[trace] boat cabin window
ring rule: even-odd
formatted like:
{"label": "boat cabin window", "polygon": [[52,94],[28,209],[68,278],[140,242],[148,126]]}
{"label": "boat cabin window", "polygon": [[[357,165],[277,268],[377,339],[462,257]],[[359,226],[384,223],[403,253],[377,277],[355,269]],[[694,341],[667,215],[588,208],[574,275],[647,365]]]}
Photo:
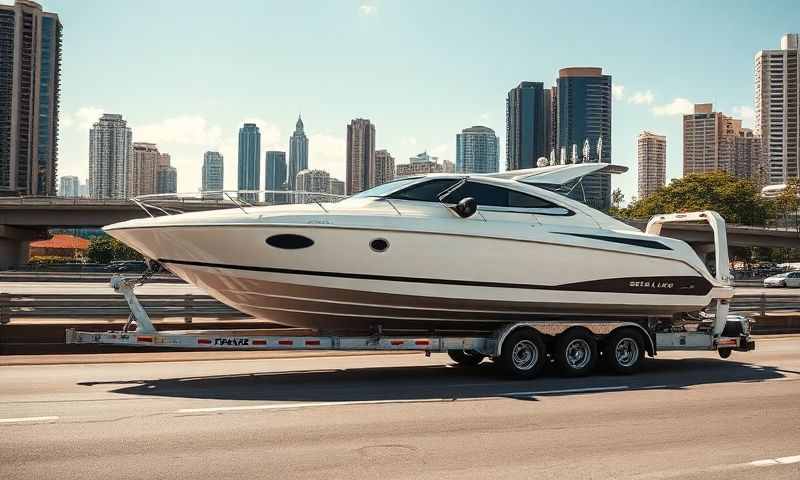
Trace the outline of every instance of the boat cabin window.
{"label": "boat cabin window", "polygon": [[536,213],[554,215],[573,215],[571,211],[544,199],[518,191],[480,182],[469,181],[449,194],[443,202],[454,204],[467,197],[474,197],[479,207],[485,210],[493,210],[526,213]]}
{"label": "boat cabin window", "polygon": [[389,198],[395,199],[434,202],[438,202],[440,194],[461,180],[460,178],[440,178],[412,185],[389,196]]}

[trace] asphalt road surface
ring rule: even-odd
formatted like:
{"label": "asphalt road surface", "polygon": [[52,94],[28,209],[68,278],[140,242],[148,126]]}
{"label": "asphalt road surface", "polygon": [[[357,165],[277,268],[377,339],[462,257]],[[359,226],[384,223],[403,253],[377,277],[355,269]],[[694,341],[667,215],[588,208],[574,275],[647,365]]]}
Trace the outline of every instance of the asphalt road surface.
{"label": "asphalt road surface", "polygon": [[[90,294],[112,294],[113,290],[108,283],[96,282],[22,282],[6,281],[0,283],[0,292],[16,294],[25,293],[35,294],[66,293],[73,293],[77,295]],[[192,285],[176,283],[149,283],[136,288],[136,292],[142,294],[207,294],[203,290]],[[736,287],[736,293],[742,295],[754,295],[764,293],[768,295],[800,295],[800,288],[772,288],[750,287]]]}
{"label": "asphalt road surface", "polygon": [[542,478],[565,479],[800,479],[800,337],[761,339],[757,350],[722,360],[711,353],[665,353],[648,363],[645,373],[624,377],[603,374],[581,379],[565,379],[552,374],[526,382],[498,379],[489,361],[474,369],[452,367],[445,355],[407,355],[154,363],[0,366],[0,479],[170,478],[259,479],[263,478],[388,479]]}

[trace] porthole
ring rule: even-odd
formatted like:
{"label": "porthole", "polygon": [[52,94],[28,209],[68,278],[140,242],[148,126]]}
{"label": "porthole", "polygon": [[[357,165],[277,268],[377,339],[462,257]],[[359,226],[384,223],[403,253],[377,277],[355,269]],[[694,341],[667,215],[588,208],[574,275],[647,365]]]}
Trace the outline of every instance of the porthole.
{"label": "porthole", "polygon": [[313,240],[305,236],[293,234],[280,234],[274,235],[266,239],[267,244],[273,247],[284,249],[301,249],[310,247],[314,244]]}
{"label": "porthole", "polygon": [[389,247],[389,242],[385,239],[380,238],[370,241],[370,247],[373,251],[378,252],[382,252],[386,251]]}

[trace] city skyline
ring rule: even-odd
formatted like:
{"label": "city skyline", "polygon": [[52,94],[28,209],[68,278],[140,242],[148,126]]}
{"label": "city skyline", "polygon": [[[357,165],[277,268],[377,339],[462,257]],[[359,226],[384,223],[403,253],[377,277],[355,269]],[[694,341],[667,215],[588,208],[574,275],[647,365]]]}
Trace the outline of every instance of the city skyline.
{"label": "city skyline", "polygon": [[[225,157],[227,170],[236,168],[236,130],[245,120],[259,124],[264,135],[263,149],[288,150],[287,140],[299,110],[314,126],[309,133],[309,164],[343,178],[345,139],[340,125],[357,116],[369,117],[382,128],[380,144],[402,160],[424,148],[443,159],[455,160],[455,135],[465,124],[486,125],[499,133],[501,166],[505,154],[504,95],[522,80],[551,80],[556,70],[569,65],[597,65],[613,75],[615,96],[613,128],[614,162],[635,169],[636,135],[643,129],[657,131],[674,139],[668,154],[667,179],[681,175],[680,115],[695,102],[712,101],[720,111],[743,119],[745,127],[752,127],[753,95],[753,57],[759,50],[776,48],[783,33],[796,31],[800,16],[790,2],[777,3],[767,10],[741,5],[684,3],[693,13],[690,23],[676,15],[681,8],[649,3],[649,18],[659,18],[659,22],[644,21],[615,1],[602,6],[579,2],[578,6],[547,5],[549,15],[567,15],[576,7],[584,13],[576,21],[574,39],[566,44],[551,41],[561,35],[556,25],[545,25],[533,30],[517,24],[534,6],[521,4],[515,7],[521,13],[508,21],[489,5],[472,4],[469,16],[458,14],[463,28],[456,29],[445,21],[451,13],[443,5],[378,3],[366,16],[358,6],[325,6],[322,13],[335,20],[326,25],[315,19],[301,28],[318,35],[302,41],[299,50],[309,51],[306,57],[297,56],[295,41],[259,42],[243,28],[218,24],[210,9],[192,3],[193,22],[176,26],[169,21],[189,6],[179,1],[159,6],[157,25],[172,30],[169,38],[194,39],[192,43],[159,41],[137,37],[133,25],[110,25],[98,19],[122,15],[143,18],[133,5],[84,5],[80,2],[42,1],[45,10],[57,13],[65,26],[59,173],[87,178],[87,128],[104,112],[120,112],[129,120],[138,140],[153,142],[173,154],[173,162],[181,171],[179,191],[196,191],[200,184],[200,164],[204,150],[219,150]],[[458,72],[468,70],[466,58],[454,58],[442,65],[440,53],[465,41],[466,33],[479,18],[508,22],[503,29],[490,29],[474,54],[492,58],[492,74],[454,79]],[[399,53],[415,58],[418,67],[430,73],[424,82],[404,75],[379,82],[358,82],[360,57],[366,55],[377,68],[386,68]],[[131,62],[146,64],[164,55],[176,61],[152,78],[145,77],[146,67],[121,75],[128,61],[102,54],[107,51],[123,51]],[[247,17],[231,12],[241,22],[258,24],[264,17],[289,18],[299,14],[284,4],[267,4],[251,10]],[[428,25],[442,25],[431,47],[420,39],[395,44],[417,21],[422,7]],[[691,27],[714,22],[722,5],[729,16],[724,29],[731,37],[723,46],[711,32]],[[223,63],[201,80],[187,81],[190,65]],[[342,48],[356,36],[373,35],[375,40],[357,55]],[[636,178],[633,172],[614,178],[614,187],[620,186],[629,198],[636,191]],[[92,89],[93,78],[109,73],[114,77],[110,89]],[[686,56],[694,42],[706,44],[707,55]],[[328,37],[340,29],[346,34],[331,37],[327,44],[315,45],[319,34]],[[194,48],[199,54],[193,59],[180,58],[179,50]],[[331,73],[321,87],[316,80],[319,67]],[[221,34],[207,40],[199,33],[212,27]],[[656,35],[667,40],[656,45],[643,41]],[[236,188],[234,175],[226,177],[226,188]],[[418,112],[426,105],[438,105],[423,116]],[[619,33],[619,21],[626,21],[626,33]],[[268,60],[255,63],[244,58],[255,56]],[[273,72],[299,72],[280,76]]]}

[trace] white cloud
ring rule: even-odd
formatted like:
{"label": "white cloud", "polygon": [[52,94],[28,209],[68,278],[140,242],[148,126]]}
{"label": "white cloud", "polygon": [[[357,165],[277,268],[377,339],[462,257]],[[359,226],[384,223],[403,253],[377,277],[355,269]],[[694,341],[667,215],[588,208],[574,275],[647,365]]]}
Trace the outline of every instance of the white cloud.
{"label": "white cloud", "polygon": [[736,106],[732,108],[733,116],[742,120],[743,126],[751,129],[753,124],[755,113],[753,108],[749,106]]}
{"label": "white cloud", "polygon": [[176,117],[168,118],[158,122],[149,124],[132,126],[134,141],[161,144],[168,144],[214,146],[220,143],[222,132],[218,126],[210,126],[204,116],[194,115],[184,115]]}
{"label": "white cloud", "polygon": [[488,121],[490,118],[490,114],[487,112],[485,112],[481,114],[480,113],[479,118],[483,121]]}
{"label": "white cloud", "polygon": [[402,141],[403,141],[404,144],[412,146],[416,146],[417,145],[417,141],[416,137],[408,136],[410,137],[404,137]]}
{"label": "white cloud", "polygon": [[433,147],[428,150],[428,153],[432,156],[439,157],[439,161],[446,160],[454,161],[453,150],[452,145],[448,143],[443,143]]}
{"label": "white cloud", "polygon": [[679,97],[674,99],[671,103],[662,105],[657,105],[651,108],[654,115],[659,116],[674,116],[692,113],[694,105],[689,99]]}
{"label": "white cloud", "polygon": [[73,113],[63,112],[60,116],[59,122],[60,126],[66,129],[74,128],[81,130],[88,131],[104,112],[104,108],[89,106],[82,107]]}
{"label": "white cloud", "polygon": [[653,103],[654,99],[654,93],[650,90],[643,91],[645,92],[638,91],[628,98],[628,103],[637,104],[644,104],[649,105]]}
{"label": "white cloud", "polygon": [[325,133],[312,132],[308,134],[309,140],[309,167],[313,169],[320,169],[325,170],[335,177],[341,180],[345,180],[346,160],[346,139],[338,136]]}
{"label": "white cloud", "polygon": [[616,100],[622,100],[624,97],[624,89],[625,89],[624,85],[614,84],[612,86],[612,91],[613,99]]}
{"label": "white cloud", "polygon": [[376,5],[368,4],[363,4],[359,6],[359,14],[362,16],[371,16],[376,14],[377,12],[377,7]]}

